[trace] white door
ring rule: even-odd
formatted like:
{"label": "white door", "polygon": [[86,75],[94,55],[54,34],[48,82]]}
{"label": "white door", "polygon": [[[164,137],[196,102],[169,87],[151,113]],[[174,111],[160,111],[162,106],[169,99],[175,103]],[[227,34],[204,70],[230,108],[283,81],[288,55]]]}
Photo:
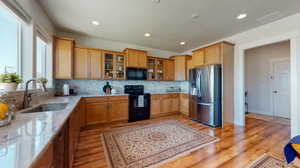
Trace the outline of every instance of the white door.
{"label": "white door", "polygon": [[273,99],[274,105],[273,103],[274,109],[274,116],[276,116],[286,118],[290,118],[290,68],[290,62],[289,60],[285,60],[283,61],[277,61],[273,62],[273,70],[274,74],[273,87]]}

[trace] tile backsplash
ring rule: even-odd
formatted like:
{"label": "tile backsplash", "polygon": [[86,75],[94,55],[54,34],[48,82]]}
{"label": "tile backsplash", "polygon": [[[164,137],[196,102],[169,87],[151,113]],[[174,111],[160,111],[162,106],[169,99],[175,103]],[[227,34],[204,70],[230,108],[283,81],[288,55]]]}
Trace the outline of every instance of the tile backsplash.
{"label": "tile backsplash", "polygon": [[62,91],[63,84],[67,83],[76,88],[76,92],[79,94],[92,94],[103,93],[102,89],[105,84],[106,86],[106,82],[109,82],[112,87],[112,88],[117,89],[118,92],[123,93],[124,87],[124,85],[144,85],[145,89],[145,92],[153,93],[160,92],[166,92],[167,89],[171,87],[180,88],[182,92],[187,92],[188,90],[188,82],[186,81],[170,81],[172,82],[166,81],[141,81],[123,80],[119,81],[113,80],[115,81],[105,80],[56,80],[55,84],[56,88],[57,93],[58,92]]}

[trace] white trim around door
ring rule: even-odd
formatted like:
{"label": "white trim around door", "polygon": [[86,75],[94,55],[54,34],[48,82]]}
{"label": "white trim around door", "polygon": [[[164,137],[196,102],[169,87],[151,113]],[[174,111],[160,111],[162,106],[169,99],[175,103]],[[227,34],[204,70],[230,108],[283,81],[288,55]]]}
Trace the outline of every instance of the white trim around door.
{"label": "white trim around door", "polygon": [[276,43],[278,42],[290,40],[290,44],[291,76],[291,120],[291,135],[293,136],[300,135],[300,103],[297,102],[300,100],[300,90],[298,86],[300,86],[300,38],[299,33],[300,32],[296,31],[276,36],[272,38],[268,38],[261,40],[239,45],[239,44],[235,46],[235,53],[234,58],[235,62],[234,81],[235,86],[234,89],[235,90],[234,97],[234,124],[244,126],[245,124],[245,99],[244,95],[245,89],[245,53],[244,55],[245,50],[265,45]]}

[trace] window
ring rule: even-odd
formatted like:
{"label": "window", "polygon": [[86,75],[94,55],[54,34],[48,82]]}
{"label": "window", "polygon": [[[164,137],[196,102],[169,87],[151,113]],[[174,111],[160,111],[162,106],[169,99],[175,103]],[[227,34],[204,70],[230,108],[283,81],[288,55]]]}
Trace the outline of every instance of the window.
{"label": "window", "polygon": [[[24,11],[19,11],[20,7],[13,8],[12,6],[0,3],[0,70],[0,74],[5,72],[12,73],[17,73],[22,76],[23,82],[19,87],[19,89],[24,88],[24,83],[29,80],[33,78],[44,78],[48,79],[47,87],[53,87],[52,62],[52,39],[48,32],[41,27],[37,24],[32,24],[30,16]],[[34,83],[28,87],[33,88],[39,88],[39,85],[36,85],[36,83]]]}
{"label": "window", "polygon": [[19,41],[20,33],[19,28],[20,30],[20,24],[16,17],[11,14],[7,10],[0,6],[0,52],[1,50],[0,57],[0,73],[9,72],[15,72],[20,73],[19,60]]}
{"label": "window", "polygon": [[47,44],[37,36],[36,41],[36,77],[38,78],[42,78],[40,77],[46,78],[46,60]]}

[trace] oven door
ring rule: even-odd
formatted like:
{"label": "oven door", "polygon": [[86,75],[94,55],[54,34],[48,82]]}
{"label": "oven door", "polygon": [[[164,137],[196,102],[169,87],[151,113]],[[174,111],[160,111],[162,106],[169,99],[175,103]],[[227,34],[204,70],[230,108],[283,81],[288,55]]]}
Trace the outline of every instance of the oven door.
{"label": "oven door", "polygon": [[126,72],[127,80],[147,80],[147,71],[146,69],[138,68],[127,68]]}

